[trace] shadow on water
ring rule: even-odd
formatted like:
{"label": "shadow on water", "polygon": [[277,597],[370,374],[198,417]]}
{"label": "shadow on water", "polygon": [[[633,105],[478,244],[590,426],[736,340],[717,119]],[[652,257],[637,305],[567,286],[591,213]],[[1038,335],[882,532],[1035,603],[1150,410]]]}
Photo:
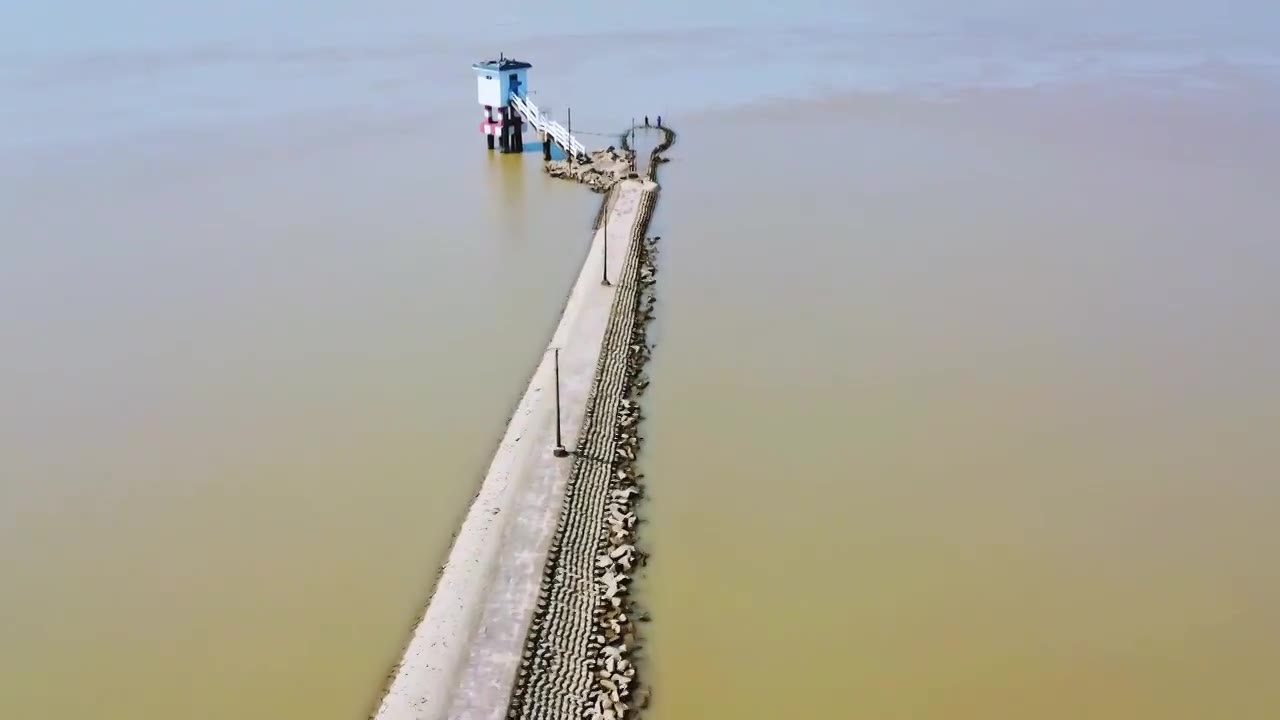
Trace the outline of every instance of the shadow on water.
{"label": "shadow on water", "polygon": [[[523,154],[534,154],[541,156],[543,152],[543,147],[542,142],[535,136],[532,138],[526,137]],[[553,143],[551,150],[551,159],[556,161],[565,160],[567,156],[563,149]]]}

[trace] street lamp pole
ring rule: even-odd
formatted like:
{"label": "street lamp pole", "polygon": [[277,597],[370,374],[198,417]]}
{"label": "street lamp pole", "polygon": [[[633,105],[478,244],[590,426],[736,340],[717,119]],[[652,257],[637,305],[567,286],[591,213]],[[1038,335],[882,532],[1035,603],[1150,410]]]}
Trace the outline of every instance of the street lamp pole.
{"label": "street lamp pole", "polygon": [[557,346],[554,350],[555,405],[556,413],[556,443],[553,449],[553,456],[561,458],[565,457],[569,454],[562,442],[561,417],[560,377],[559,368],[559,349]]}
{"label": "street lamp pole", "polygon": [[610,286],[611,284],[608,278],[608,234],[607,230],[611,208],[609,201],[613,192],[610,190],[606,195],[604,200],[605,208],[602,226],[603,233],[602,262],[602,280],[601,284],[604,286]]}

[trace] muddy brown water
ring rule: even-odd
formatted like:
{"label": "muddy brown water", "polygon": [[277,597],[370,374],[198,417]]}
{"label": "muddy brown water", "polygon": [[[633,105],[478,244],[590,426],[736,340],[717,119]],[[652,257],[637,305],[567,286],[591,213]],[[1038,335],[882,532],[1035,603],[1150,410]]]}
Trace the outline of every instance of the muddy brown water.
{"label": "muddy brown water", "polygon": [[[716,717],[1036,718],[1265,718],[1280,708],[1280,690],[1267,678],[1280,661],[1280,463],[1274,451],[1280,427],[1280,341],[1273,322],[1280,307],[1280,213],[1271,196],[1280,183],[1280,136],[1266,118],[1165,99],[1074,90],[966,95],[944,103],[876,98],[769,107],[732,126],[708,115],[682,122],[674,161],[662,170],[660,308],[644,464],[650,483],[643,534],[653,553],[642,594],[653,613],[647,653],[656,720]],[[796,134],[786,143],[760,142],[774,129],[822,116],[839,118],[840,138]],[[753,171],[724,172],[724,160],[749,146]]]}
{"label": "muddy brown water", "polygon": [[281,2],[247,16],[236,3],[183,7],[149,1],[103,10],[46,2],[15,10],[1,67],[0,174],[0,716],[44,718],[355,718],[368,711],[399,652],[578,267],[599,196],[540,175],[536,155],[501,159],[484,153],[468,64],[500,52],[533,59],[535,99],[603,146],[644,113],[678,127],[653,232],[664,236],[645,464],[651,485],[642,533],[653,554],[641,595],[653,614],[646,651],[656,719],[817,717],[1272,718],[1280,702],[1269,673],[1280,661],[1280,518],[1274,438],[1280,435],[1277,215],[1280,21],[1269,3],[1058,3],[1028,9],[1008,3],[733,3],[651,5],[620,33],[616,7],[492,9],[379,1],[358,8]]}
{"label": "muddy brown water", "polygon": [[[595,197],[542,175],[536,162],[485,156],[481,142],[458,147],[454,156],[425,141],[395,137],[338,148],[310,145],[281,168],[265,167],[258,151],[212,158],[202,150],[183,151],[180,164],[155,161],[140,179],[114,167],[77,168],[76,179],[31,177],[7,195],[6,224],[31,231],[5,250],[22,258],[4,269],[2,462],[0,544],[0,648],[0,715],[139,717],[360,717],[373,703],[384,674],[392,667],[517,398],[534,368],[585,250]],[[440,162],[456,177],[443,182]]]}

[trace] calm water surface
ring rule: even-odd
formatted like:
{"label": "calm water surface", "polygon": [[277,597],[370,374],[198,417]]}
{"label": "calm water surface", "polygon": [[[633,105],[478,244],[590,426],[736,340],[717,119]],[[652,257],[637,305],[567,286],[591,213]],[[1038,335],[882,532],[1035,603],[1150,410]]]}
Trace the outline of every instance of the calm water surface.
{"label": "calm water surface", "polygon": [[[1275,439],[1280,431],[1280,336],[1277,332],[1280,212],[1271,198],[1280,181],[1280,139],[1274,115],[1233,115],[1194,103],[1143,100],[1075,90],[969,96],[944,104],[889,97],[773,107],[730,129],[710,116],[684,121],[677,160],[664,169],[662,314],[649,419],[647,536],[654,554],[644,591],[654,615],[649,650],[659,720],[711,717],[1038,718],[1271,717],[1280,706],[1280,692],[1268,677],[1280,661],[1280,484]],[[753,142],[773,129],[820,115],[847,117],[844,140],[802,136],[788,146]],[[726,176],[714,164],[745,144],[769,174]]]}
{"label": "calm water surface", "polygon": [[596,199],[541,175],[535,161],[485,155],[467,65],[501,51],[533,60],[536,99],[591,132],[621,130],[633,116],[662,113],[682,130],[658,219],[666,244],[648,454],[651,640],[654,717],[1273,717],[1280,701],[1268,674],[1280,661],[1280,495],[1273,439],[1280,434],[1276,187],[1280,187],[1280,19],[1268,3],[1013,3],[766,3],[493,9],[400,2],[170,5],[144,0],[100,8],[64,1],[13,9],[0,31],[0,515],[0,717],[354,718],[368,710],[397,655],[577,268]]}

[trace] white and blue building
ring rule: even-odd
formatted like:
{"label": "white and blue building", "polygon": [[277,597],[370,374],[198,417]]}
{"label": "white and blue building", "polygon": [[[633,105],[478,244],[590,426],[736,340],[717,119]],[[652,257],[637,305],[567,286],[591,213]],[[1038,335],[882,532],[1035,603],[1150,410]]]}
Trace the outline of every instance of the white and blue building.
{"label": "white and blue building", "polygon": [[502,152],[523,152],[523,118],[511,107],[511,97],[518,97],[523,100],[528,98],[528,70],[533,66],[529,63],[501,56],[498,59],[478,63],[472,66],[476,74],[478,99],[484,110],[484,119],[481,125],[481,131],[486,137],[488,149],[494,149],[496,137]]}

